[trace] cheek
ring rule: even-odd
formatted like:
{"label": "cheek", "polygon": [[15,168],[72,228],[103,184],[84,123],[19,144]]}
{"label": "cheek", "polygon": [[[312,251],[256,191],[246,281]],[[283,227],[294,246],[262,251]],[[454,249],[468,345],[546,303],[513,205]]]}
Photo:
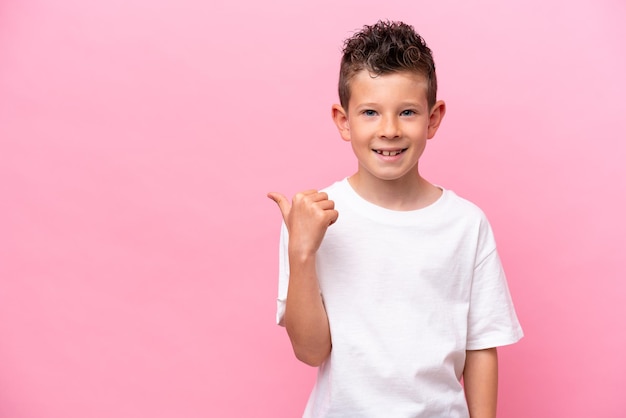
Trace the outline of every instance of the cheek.
{"label": "cheek", "polygon": [[413,137],[423,137],[429,134],[429,128],[427,124],[423,124],[422,123],[418,124],[413,124],[406,127],[405,133]]}
{"label": "cheek", "polygon": [[373,124],[361,123],[355,123],[350,126],[350,132],[353,139],[361,140],[365,140],[371,136],[375,130]]}

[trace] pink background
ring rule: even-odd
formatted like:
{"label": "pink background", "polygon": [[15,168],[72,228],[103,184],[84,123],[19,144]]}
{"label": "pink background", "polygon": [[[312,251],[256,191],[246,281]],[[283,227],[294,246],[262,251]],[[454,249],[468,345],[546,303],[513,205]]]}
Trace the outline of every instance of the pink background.
{"label": "pink background", "polygon": [[625,191],[626,4],[622,1],[390,1],[257,1],[145,0],[121,1],[23,0],[0,3],[0,418],[168,417],[296,417],[302,411],[315,371],[295,361],[285,331],[274,324],[279,211],[264,195],[270,189],[290,194],[300,189],[321,188],[356,169],[349,146],[341,141],[330,120],[342,40],[357,28],[380,18],[401,19],[415,25],[433,48],[438,65],[441,98],[448,102],[448,115],[422,160],[426,177],[480,204],[492,221],[526,337],[519,344],[501,349],[500,417],[625,417],[623,377],[626,370]]}

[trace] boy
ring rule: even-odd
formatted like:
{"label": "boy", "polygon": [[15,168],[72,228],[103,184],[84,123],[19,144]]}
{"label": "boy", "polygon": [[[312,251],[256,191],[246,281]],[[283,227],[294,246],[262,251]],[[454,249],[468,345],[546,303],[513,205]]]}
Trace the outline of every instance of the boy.
{"label": "boy", "polygon": [[436,100],[436,73],[430,49],[412,27],[400,22],[380,22],[363,29],[345,42],[339,80],[340,105],[332,106],[332,117],[342,138],[351,144],[359,165],[355,174],[321,191],[309,190],[296,194],[291,202],[278,192],[267,195],[278,204],[284,219],[281,238],[278,323],[285,326],[298,359],[320,369],[303,417],[405,417],[470,418],[495,417],[497,390],[497,346],[514,343],[522,337],[489,224],[480,209],[449,191],[436,186],[421,177],[417,165],[427,143],[435,134],[445,114],[445,102]]}

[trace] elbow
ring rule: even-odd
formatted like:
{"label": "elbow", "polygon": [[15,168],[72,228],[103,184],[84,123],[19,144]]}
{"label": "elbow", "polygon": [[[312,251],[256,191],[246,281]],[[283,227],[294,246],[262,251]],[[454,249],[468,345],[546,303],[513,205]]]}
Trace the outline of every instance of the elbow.
{"label": "elbow", "polygon": [[330,348],[327,350],[318,350],[316,351],[298,348],[294,345],[294,353],[297,359],[302,362],[312,367],[318,367],[322,365],[330,355]]}
{"label": "elbow", "polygon": [[303,341],[288,332],[295,357],[300,361],[312,367],[318,367],[324,363],[329,356],[331,351],[332,345],[329,339],[325,341],[311,341],[307,340]]}
{"label": "elbow", "polygon": [[300,361],[312,367],[318,367],[324,363],[328,358],[331,352],[332,346],[330,332],[328,327],[311,326],[305,327],[291,321],[291,317],[285,315],[285,319],[284,324],[292,346],[295,357]]}

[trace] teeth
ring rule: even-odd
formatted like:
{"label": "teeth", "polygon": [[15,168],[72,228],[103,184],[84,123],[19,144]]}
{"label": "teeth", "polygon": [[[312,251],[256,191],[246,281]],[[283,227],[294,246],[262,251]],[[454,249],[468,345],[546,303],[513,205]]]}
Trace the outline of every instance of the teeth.
{"label": "teeth", "polygon": [[385,156],[394,156],[399,154],[403,151],[402,150],[394,151],[379,151],[377,150],[376,152]]}

